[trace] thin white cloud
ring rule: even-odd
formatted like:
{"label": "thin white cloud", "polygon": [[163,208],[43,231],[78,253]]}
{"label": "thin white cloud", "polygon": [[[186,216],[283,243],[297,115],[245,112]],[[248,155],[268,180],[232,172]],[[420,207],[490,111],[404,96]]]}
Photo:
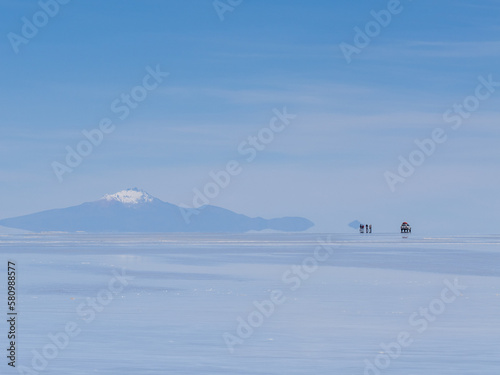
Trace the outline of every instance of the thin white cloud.
{"label": "thin white cloud", "polygon": [[496,57],[500,56],[500,41],[485,41],[463,42],[429,41],[420,41],[396,42],[392,41],[390,45],[369,45],[370,53],[359,54],[358,58],[363,59],[389,59],[404,60],[417,58],[451,58],[455,59],[462,58],[473,58]]}

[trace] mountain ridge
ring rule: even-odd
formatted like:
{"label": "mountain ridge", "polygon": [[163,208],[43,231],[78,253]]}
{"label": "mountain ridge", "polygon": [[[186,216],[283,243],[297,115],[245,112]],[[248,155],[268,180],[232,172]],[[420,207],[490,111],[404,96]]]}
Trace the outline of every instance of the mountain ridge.
{"label": "mountain ridge", "polygon": [[[207,233],[244,233],[250,231],[259,231],[268,229],[289,232],[305,231],[314,225],[311,221],[300,217],[289,217],[266,219],[259,217],[252,218],[217,206],[207,205],[195,209],[183,208],[156,198],[144,191],[136,188],[121,191],[114,194],[106,194],[101,199],[65,208],[47,210],[27,215],[0,220],[0,226],[37,232],[78,232],[101,233],[172,233],[176,232]],[[188,221],[182,211],[191,210]]]}

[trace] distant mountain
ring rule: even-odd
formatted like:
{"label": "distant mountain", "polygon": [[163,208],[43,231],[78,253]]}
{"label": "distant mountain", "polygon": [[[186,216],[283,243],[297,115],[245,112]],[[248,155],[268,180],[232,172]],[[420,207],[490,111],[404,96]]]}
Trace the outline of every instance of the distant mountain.
{"label": "distant mountain", "polygon": [[0,220],[0,225],[6,227],[26,230],[34,232],[75,232],[80,231],[94,233],[119,232],[169,232],[242,233],[250,231],[259,231],[268,229],[291,232],[306,230],[314,225],[310,220],[298,217],[286,217],[267,220],[259,217],[253,218],[215,206],[207,205],[196,209],[184,208],[162,201],[141,190],[134,188],[106,195],[99,200],[63,209],[55,209],[18,217]]}

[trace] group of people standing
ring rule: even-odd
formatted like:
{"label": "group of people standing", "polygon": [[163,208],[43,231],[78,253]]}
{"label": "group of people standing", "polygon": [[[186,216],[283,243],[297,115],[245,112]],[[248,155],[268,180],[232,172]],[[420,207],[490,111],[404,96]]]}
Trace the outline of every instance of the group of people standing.
{"label": "group of people standing", "polygon": [[370,224],[371,225],[365,224],[367,225],[360,224],[360,233],[372,233],[372,225]]}

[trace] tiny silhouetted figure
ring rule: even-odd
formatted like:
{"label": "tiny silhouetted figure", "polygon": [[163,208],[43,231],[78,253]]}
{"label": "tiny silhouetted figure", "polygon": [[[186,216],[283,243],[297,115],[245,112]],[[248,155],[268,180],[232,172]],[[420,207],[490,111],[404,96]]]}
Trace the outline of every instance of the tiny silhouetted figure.
{"label": "tiny silhouetted figure", "polygon": [[372,226],[370,223],[369,228],[369,233],[372,233]]}
{"label": "tiny silhouetted figure", "polygon": [[367,224],[365,225],[366,231],[366,233],[369,233],[368,228],[369,230],[369,225]]}
{"label": "tiny silhouetted figure", "polygon": [[364,233],[364,225],[360,224],[360,233]]}

